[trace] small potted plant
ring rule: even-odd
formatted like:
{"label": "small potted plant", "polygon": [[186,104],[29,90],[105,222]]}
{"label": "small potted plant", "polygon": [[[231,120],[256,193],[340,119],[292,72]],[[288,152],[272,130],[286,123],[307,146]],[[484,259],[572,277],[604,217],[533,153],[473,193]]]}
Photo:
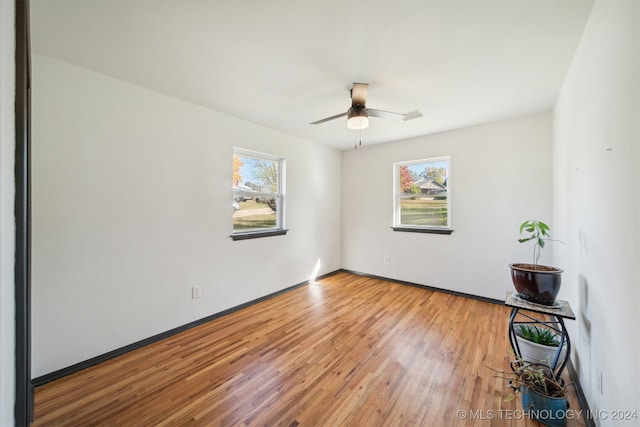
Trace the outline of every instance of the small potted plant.
{"label": "small potted plant", "polygon": [[510,264],[512,280],[517,292],[518,296],[528,301],[539,304],[549,306],[555,305],[554,304],[561,285],[561,274],[563,270],[558,268],[538,264],[538,260],[547,240],[551,240],[549,233],[550,229],[548,225],[541,221],[535,220],[527,220],[520,225],[520,234],[522,237],[523,231],[530,234],[517,240],[521,243],[533,241],[534,243],[532,263],[518,263]]}
{"label": "small potted plant", "polygon": [[512,365],[513,373],[511,377],[510,384],[515,393],[520,393],[522,406],[531,418],[547,426],[566,426],[567,401],[566,388],[562,379],[556,378],[552,371],[544,365],[528,363],[522,360],[517,360]]}
{"label": "small potted plant", "polygon": [[499,377],[507,379],[512,392],[505,398],[505,402],[511,400],[519,393],[523,409],[530,418],[550,427],[566,426],[566,414],[568,406],[566,394],[566,387],[562,378],[557,378],[551,369],[546,365],[530,363],[518,357],[511,365],[512,372],[502,372],[494,370],[499,373]]}
{"label": "small potted plant", "polygon": [[[516,338],[522,359],[527,362],[531,363],[544,364],[550,367],[564,360],[566,356],[566,345],[562,341],[557,333],[549,328],[536,325],[522,324],[517,324],[514,328]],[[562,348],[558,347],[562,344]]]}

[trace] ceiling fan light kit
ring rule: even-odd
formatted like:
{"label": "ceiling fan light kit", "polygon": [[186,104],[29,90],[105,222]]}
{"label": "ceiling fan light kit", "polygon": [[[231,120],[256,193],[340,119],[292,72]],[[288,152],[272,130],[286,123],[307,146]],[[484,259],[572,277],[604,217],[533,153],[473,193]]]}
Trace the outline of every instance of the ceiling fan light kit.
{"label": "ceiling fan light kit", "polygon": [[369,124],[368,114],[367,111],[362,108],[360,109],[355,109],[351,107],[348,113],[347,128],[354,130],[359,130],[367,128]]}
{"label": "ceiling fan light kit", "polygon": [[369,116],[386,119],[401,119],[405,121],[424,116],[418,109],[404,114],[375,109],[366,108],[366,101],[368,89],[368,84],[364,83],[353,83],[353,87],[351,90],[352,105],[347,112],[328,117],[311,123],[314,125],[319,124],[342,117],[347,116],[347,128],[354,130],[359,130],[367,128],[369,123]]}

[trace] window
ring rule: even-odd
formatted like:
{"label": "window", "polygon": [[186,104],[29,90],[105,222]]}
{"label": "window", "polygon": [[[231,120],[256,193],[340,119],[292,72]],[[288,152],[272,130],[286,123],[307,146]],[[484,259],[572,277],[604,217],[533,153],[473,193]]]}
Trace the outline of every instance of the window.
{"label": "window", "polygon": [[284,227],[284,159],[278,157],[237,148],[234,148],[233,161],[233,230],[232,239],[237,240],[286,234]]}
{"label": "window", "polygon": [[450,164],[449,157],[436,158],[394,163],[394,224],[393,229],[397,231],[409,231],[431,233],[448,234],[452,232],[450,220]]}

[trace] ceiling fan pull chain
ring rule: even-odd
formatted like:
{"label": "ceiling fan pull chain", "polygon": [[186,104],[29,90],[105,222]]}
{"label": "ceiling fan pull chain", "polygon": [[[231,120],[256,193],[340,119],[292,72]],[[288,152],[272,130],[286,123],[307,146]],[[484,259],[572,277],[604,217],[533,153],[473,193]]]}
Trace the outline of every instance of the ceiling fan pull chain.
{"label": "ceiling fan pull chain", "polygon": [[354,135],[354,149],[358,150],[358,146],[362,146],[361,135],[361,130],[358,130],[357,135],[355,132]]}

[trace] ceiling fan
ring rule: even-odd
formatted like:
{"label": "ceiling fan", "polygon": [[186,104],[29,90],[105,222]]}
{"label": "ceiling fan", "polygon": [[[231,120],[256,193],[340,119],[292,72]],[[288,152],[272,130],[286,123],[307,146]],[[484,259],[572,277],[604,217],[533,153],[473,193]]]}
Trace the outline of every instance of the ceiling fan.
{"label": "ceiling fan", "polygon": [[342,117],[347,116],[347,128],[357,130],[367,128],[369,123],[368,116],[387,119],[401,119],[404,121],[424,116],[418,109],[404,114],[369,108],[366,107],[366,102],[368,87],[369,85],[365,83],[353,83],[353,87],[351,90],[352,106],[345,112],[310,123],[314,125],[319,124]]}

